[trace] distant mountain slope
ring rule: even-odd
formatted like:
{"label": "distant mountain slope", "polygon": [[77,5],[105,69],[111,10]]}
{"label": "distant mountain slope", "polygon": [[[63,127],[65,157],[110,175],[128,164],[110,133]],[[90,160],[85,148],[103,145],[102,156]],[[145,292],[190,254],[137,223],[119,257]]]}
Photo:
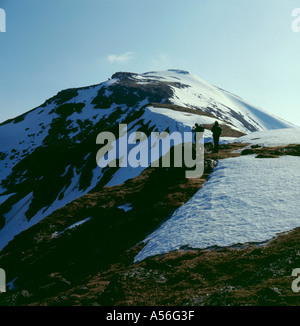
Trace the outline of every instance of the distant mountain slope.
{"label": "distant mountain slope", "polygon": [[99,168],[96,163],[96,154],[99,148],[96,144],[96,136],[103,131],[110,131],[118,135],[118,123],[127,124],[129,133],[139,129],[148,135],[152,131],[189,131],[196,121],[207,127],[205,134],[206,140],[210,139],[211,134],[208,127],[217,119],[229,135],[234,136],[271,128],[286,128],[292,125],[245,102],[236,96],[210,85],[193,75],[181,70],[171,70],[163,72],[151,72],[139,74],[121,72],[114,74],[110,80],[97,85],[75,89],[63,90],[40,106],[20,116],[2,123],[0,129],[0,249],[4,247],[15,235],[35,224],[58,208],[64,206],[68,203],[97,187],[121,183],[140,174],[145,168]]}

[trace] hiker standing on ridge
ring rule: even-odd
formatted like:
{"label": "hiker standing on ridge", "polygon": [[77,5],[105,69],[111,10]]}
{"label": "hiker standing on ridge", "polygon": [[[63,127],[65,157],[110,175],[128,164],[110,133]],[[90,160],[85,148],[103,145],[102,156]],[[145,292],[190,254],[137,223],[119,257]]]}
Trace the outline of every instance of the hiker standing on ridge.
{"label": "hiker standing on ridge", "polygon": [[194,139],[196,145],[196,133],[199,132],[204,132],[204,127],[203,127],[197,123],[196,122],[195,126],[192,127],[192,131],[194,132]]}
{"label": "hiker standing on ridge", "polygon": [[218,122],[216,121],[211,130],[213,134],[214,146],[214,152],[217,153],[218,153],[219,147],[219,139],[221,135],[222,131],[222,128],[220,127]]}

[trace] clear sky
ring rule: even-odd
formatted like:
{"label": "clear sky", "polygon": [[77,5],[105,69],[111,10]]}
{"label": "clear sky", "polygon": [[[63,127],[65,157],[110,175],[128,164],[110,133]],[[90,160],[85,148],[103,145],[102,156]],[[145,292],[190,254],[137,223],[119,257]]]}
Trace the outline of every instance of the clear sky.
{"label": "clear sky", "polygon": [[40,105],[47,99],[63,89],[97,84],[108,79],[116,71],[127,71],[141,73],[153,70],[180,69],[187,70],[208,82],[238,95],[273,114],[300,126],[300,32],[293,31],[292,24],[298,18],[292,16],[292,11],[300,6],[300,0],[50,0],[0,0],[0,8],[4,9],[6,14],[6,32],[0,32],[0,122],[18,115]]}

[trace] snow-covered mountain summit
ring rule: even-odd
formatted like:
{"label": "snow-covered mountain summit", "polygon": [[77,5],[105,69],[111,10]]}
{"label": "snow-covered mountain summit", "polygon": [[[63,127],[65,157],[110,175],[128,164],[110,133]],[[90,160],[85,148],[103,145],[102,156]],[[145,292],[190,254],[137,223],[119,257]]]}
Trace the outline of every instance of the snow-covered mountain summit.
{"label": "snow-covered mountain summit", "polygon": [[140,85],[154,84],[159,83],[168,85],[170,96],[163,101],[164,102],[201,111],[211,115],[237,128],[241,131],[247,133],[253,131],[272,129],[279,129],[293,126],[292,124],[268,113],[262,109],[253,105],[233,94],[224,90],[209,84],[197,76],[185,71],[177,70],[170,70],[161,72],[152,72],[136,75],[123,73],[124,78],[134,80]]}
{"label": "snow-covered mountain summit", "polygon": [[121,72],[115,74],[107,81],[97,85],[63,90],[38,107],[15,118],[4,122],[0,126],[0,249],[4,247],[16,234],[37,223],[55,210],[99,186],[118,184],[140,174],[144,168],[99,168],[96,163],[96,154],[99,148],[96,144],[96,136],[103,131],[110,131],[117,135],[118,124],[128,124],[128,133],[141,129],[147,134],[152,131],[189,131],[197,121],[206,127],[205,138],[210,141],[211,134],[209,128],[216,119],[224,126],[225,136],[238,136],[255,131],[292,127],[292,125],[248,103],[235,95],[208,84],[196,76],[182,70],[170,70],[161,72],[151,72],[140,74]]}

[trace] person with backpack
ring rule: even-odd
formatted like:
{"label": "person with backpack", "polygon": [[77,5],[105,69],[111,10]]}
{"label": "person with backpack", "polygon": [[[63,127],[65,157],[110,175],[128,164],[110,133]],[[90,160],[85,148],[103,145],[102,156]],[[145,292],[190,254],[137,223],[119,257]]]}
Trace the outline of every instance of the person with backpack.
{"label": "person with backpack", "polygon": [[192,127],[192,131],[194,132],[194,140],[196,144],[196,133],[199,132],[204,132],[204,127],[200,125],[197,123],[196,122],[195,126]]}
{"label": "person with backpack", "polygon": [[218,121],[216,121],[211,130],[213,134],[214,148],[214,152],[217,153],[218,153],[219,147],[219,139],[221,135],[222,131],[222,129],[219,125]]}

